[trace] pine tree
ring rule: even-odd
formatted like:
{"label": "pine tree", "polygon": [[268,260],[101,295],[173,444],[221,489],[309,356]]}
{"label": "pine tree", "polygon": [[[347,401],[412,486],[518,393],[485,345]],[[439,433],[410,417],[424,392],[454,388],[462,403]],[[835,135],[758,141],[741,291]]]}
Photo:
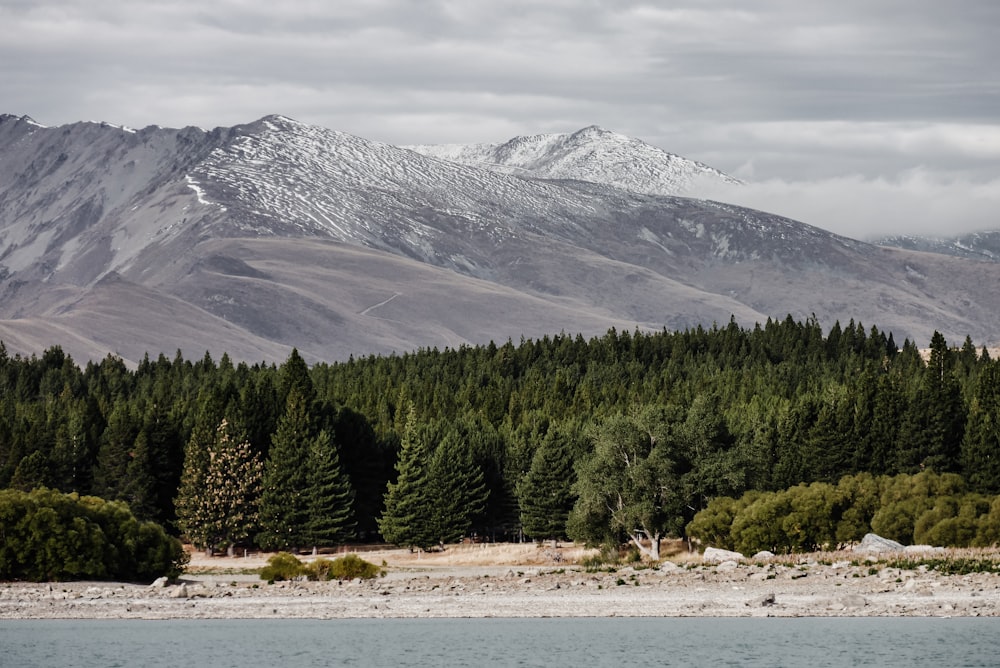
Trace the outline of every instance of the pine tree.
{"label": "pine tree", "polygon": [[482,470],[474,461],[467,443],[452,431],[438,444],[431,461],[427,492],[433,501],[431,518],[432,530],[438,544],[443,547],[460,539],[468,533],[474,518],[484,510],[489,493],[485,485]]}
{"label": "pine tree", "polygon": [[347,476],[342,472],[338,452],[328,433],[324,429],[313,439],[310,445],[308,460],[308,489],[306,493],[309,510],[305,531],[308,543],[316,547],[326,547],[341,544],[353,536],[355,525],[353,510],[354,492]]}
{"label": "pine tree", "polygon": [[206,442],[204,432],[195,434],[189,444],[182,486],[196,484],[197,489],[185,488],[177,505],[179,526],[196,547],[210,551],[216,548],[229,548],[247,541],[257,529],[258,503],[263,467],[258,454],[251,448],[243,430],[227,419],[223,418]]}
{"label": "pine tree", "polygon": [[148,482],[151,494],[150,501],[152,514],[143,518],[151,519],[163,524],[174,520],[175,516],[171,512],[171,500],[176,492],[183,467],[184,443],[170,415],[170,400],[165,381],[160,380],[152,389],[153,394],[147,401],[141,415],[141,432],[144,436],[149,468],[147,474],[151,478]]}
{"label": "pine tree", "polygon": [[129,405],[123,400],[119,400],[114,406],[108,419],[108,424],[102,435],[94,475],[94,490],[97,495],[108,500],[120,500],[124,498],[124,489],[128,466],[131,459],[131,454],[139,429]]}
{"label": "pine tree", "polygon": [[437,537],[430,519],[434,510],[435,499],[428,492],[430,481],[430,445],[431,435],[426,427],[417,427],[414,406],[410,404],[396,469],[397,474],[396,481],[388,483],[385,499],[385,508],[378,523],[381,534],[387,542],[411,548],[429,549],[435,544]]}
{"label": "pine tree", "polygon": [[212,451],[216,446],[218,426],[223,418],[223,412],[218,399],[211,390],[206,389],[199,396],[199,408],[191,434],[184,451],[184,462],[178,490],[174,502],[177,524],[181,531],[196,546],[200,548],[210,546],[210,534],[206,528],[211,519],[205,512],[203,503],[205,494],[206,479]]}
{"label": "pine tree", "polygon": [[203,497],[208,523],[207,530],[211,547],[224,547],[232,549],[236,545],[245,544],[257,531],[259,497],[263,472],[263,465],[258,454],[253,450],[244,431],[234,423],[224,419],[217,429],[214,446],[209,453],[209,464],[206,473]]}
{"label": "pine tree", "polygon": [[898,464],[900,471],[912,473],[927,469],[943,472],[957,470],[962,437],[964,430],[965,409],[962,401],[960,388],[953,372],[955,355],[948,349],[945,339],[939,332],[934,332],[931,343],[930,357],[923,373],[922,382],[916,389],[904,414],[899,435]]}
{"label": "pine tree", "polygon": [[386,487],[396,453],[377,438],[370,422],[360,413],[342,406],[337,413],[336,421],[333,431],[336,437],[342,470],[349,479],[354,490],[354,517],[357,524],[356,531],[362,541],[369,536],[375,536],[378,532],[377,518],[381,515]]}
{"label": "pine tree", "polygon": [[291,389],[288,394],[285,412],[279,420],[264,469],[263,486],[260,503],[260,532],[257,539],[260,546],[269,549],[293,549],[302,547],[310,543],[307,527],[310,520],[309,483],[309,452],[312,439],[310,418],[305,397],[295,389]]}
{"label": "pine tree", "polygon": [[980,375],[977,383],[977,387],[970,406],[968,420],[961,451],[962,469],[972,488],[977,491],[992,494],[1000,493],[1000,362],[989,362]]}
{"label": "pine tree", "polygon": [[280,369],[280,396],[287,401],[289,394],[296,392],[302,397],[308,409],[316,397],[308,366],[300,355],[297,349],[293,348],[289,356]]}
{"label": "pine tree", "polygon": [[126,470],[119,497],[128,503],[133,514],[139,520],[148,520],[156,518],[158,511],[155,489],[153,468],[147,438],[145,432],[140,431],[129,454],[130,458]]}
{"label": "pine tree", "polygon": [[43,452],[37,450],[22,458],[16,468],[10,482],[10,488],[28,492],[35,489],[48,486],[51,475],[51,467],[48,459]]}
{"label": "pine tree", "polygon": [[573,463],[565,437],[551,427],[532,459],[531,466],[517,489],[520,508],[520,518],[525,535],[538,540],[550,539],[554,540],[566,536],[567,521],[575,500],[572,488],[575,478]]}

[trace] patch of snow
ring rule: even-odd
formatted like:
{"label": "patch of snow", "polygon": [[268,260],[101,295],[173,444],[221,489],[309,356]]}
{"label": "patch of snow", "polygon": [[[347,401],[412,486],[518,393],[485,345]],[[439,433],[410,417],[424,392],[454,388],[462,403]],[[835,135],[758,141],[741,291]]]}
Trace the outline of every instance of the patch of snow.
{"label": "patch of snow", "polygon": [[205,199],[204,194],[204,190],[199,186],[199,182],[195,181],[190,175],[186,175],[185,177],[188,187],[195,192],[198,202],[202,204],[209,204],[212,203]]}
{"label": "patch of snow", "polygon": [[615,187],[643,194],[674,195],[685,194],[697,179],[706,177],[738,185],[738,180],[708,166],[667,152],[638,140],[591,125],[574,133],[546,134],[516,137],[502,144],[476,144],[412,145],[404,148],[438,159],[536,178],[581,180]]}

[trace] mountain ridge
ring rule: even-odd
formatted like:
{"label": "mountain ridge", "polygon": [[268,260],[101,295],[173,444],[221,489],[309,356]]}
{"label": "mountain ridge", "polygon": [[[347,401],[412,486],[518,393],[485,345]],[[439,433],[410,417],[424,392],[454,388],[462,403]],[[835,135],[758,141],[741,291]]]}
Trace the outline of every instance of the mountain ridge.
{"label": "mountain ridge", "polygon": [[685,195],[700,178],[740,185],[739,180],[709,166],[668,152],[643,142],[592,124],[572,133],[559,133],[518,136],[504,142],[489,144],[412,145],[406,147],[422,154],[466,165],[537,178],[578,180],[604,184],[643,194],[662,195]]}
{"label": "mountain ridge", "polygon": [[[104,349],[134,361],[146,353],[205,350],[249,361],[281,360],[293,345],[313,361],[566,332],[594,335],[615,328],[675,329],[736,319],[744,324],[785,317],[853,320],[895,331],[898,338],[928,339],[935,328],[951,337],[987,339],[1000,326],[1000,298],[978,289],[1000,278],[1000,268],[926,253],[881,248],[757,210],[672,195],[641,194],[621,187],[575,179],[536,178],[465,165],[274,115],[229,128],[133,129],[84,122],[50,129],[22,117],[0,116],[0,338],[25,354],[57,343],[85,359]],[[584,128],[586,135],[603,136],[601,129]],[[56,340],[45,341],[45,322]]]}
{"label": "mountain ridge", "polygon": [[951,237],[941,237],[910,235],[900,235],[881,238],[873,242],[878,245],[953,256],[992,262],[1000,262],[1000,230],[984,230]]}

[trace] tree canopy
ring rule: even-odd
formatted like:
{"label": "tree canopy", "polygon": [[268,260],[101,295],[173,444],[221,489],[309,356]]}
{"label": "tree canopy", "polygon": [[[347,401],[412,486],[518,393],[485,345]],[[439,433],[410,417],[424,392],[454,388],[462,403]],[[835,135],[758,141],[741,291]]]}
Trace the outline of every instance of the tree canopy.
{"label": "tree canopy", "polygon": [[[924,354],[912,340],[898,345],[891,334],[856,323],[833,323],[826,336],[816,319],[797,321],[790,316],[744,328],[737,324],[655,332],[613,330],[594,338],[562,334],[527,340],[311,364],[295,349],[283,364],[235,364],[228,358],[145,357],[134,369],[113,355],[79,367],[56,346],[35,357],[10,356],[0,344],[0,487],[28,491],[40,486],[124,502],[139,520],[150,519],[208,548],[240,543],[288,549],[343,542],[355,534],[427,548],[471,534],[492,539],[565,535],[589,540],[639,540],[648,550],[657,536],[683,535],[694,514],[721,498],[737,499],[820,483],[837,487],[844,476],[890,477],[927,471],[956,474],[986,500],[999,493],[1000,364],[967,340],[954,347],[936,333]],[[238,528],[203,530],[211,523],[196,509],[228,495],[245,511]],[[954,512],[960,518],[983,509],[971,501]],[[934,535],[966,536],[967,523],[951,532]],[[442,511],[462,494],[465,505]],[[565,454],[549,442],[564,438]]]}

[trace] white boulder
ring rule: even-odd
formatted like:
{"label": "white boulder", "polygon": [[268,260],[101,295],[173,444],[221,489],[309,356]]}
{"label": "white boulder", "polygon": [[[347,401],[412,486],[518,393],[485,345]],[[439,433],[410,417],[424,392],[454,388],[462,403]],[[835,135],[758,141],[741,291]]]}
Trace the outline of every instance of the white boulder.
{"label": "white boulder", "polygon": [[904,550],[904,545],[893,540],[884,538],[873,533],[868,533],[863,538],[861,542],[853,548],[853,552],[872,553],[895,552],[900,552]]}
{"label": "white boulder", "polygon": [[707,547],[702,556],[703,563],[710,563],[717,564],[728,561],[742,562],[745,561],[745,556],[738,552],[720,549],[712,547]]}

